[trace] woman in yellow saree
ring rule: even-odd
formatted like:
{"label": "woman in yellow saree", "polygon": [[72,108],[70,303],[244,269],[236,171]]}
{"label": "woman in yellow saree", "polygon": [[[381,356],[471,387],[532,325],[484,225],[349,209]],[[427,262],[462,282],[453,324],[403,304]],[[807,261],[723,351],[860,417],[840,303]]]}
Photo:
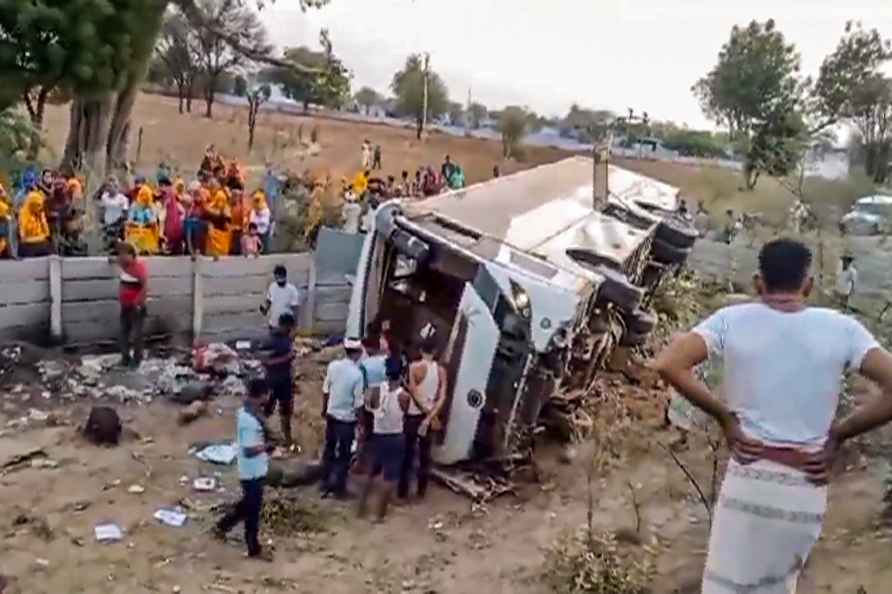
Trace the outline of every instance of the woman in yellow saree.
{"label": "woman in yellow saree", "polygon": [[0,183],[0,258],[6,258],[11,257],[9,237],[11,226],[10,226],[12,210],[10,203],[10,199],[2,183]]}
{"label": "woman in yellow saree", "polygon": [[20,238],[19,255],[24,258],[45,256],[51,254],[50,232],[45,210],[45,196],[41,191],[32,190],[27,196],[19,212],[18,219],[18,225]]}
{"label": "woman in yellow saree", "polygon": [[158,218],[154,208],[154,194],[150,186],[143,184],[138,191],[136,200],[130,209],[125,234],[125,240],[136,248],[137,252],[144,255],[152,255],[160,252],[160,228]]}
{"label": "woman in yellow saree", "polygon": [[230,226],[232,215],[227,194],[216,179],[212,179],[210,187],[211,198],[205,209],[205,215],[209,221],[206,243],[206,253],[216,259],[230,253],[232,238]]}

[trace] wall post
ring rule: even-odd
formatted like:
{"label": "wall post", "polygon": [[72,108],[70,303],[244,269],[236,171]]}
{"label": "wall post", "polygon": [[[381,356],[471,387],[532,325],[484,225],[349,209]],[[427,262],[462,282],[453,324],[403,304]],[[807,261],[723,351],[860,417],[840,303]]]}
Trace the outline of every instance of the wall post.
{"label": "wall post", "polygon": [[52,255],[48,257],[48,269],[50,296],[50,336],[52,344],[58,344],[62,342],[63,338],[62,297],[62,259],[57,255]]}
{"label": "wall post", "polygon": [[199,256],[193,261],[192,268],[192,295],[193,299],[192,318],[192,337],[193,341],[198,340],[201,335],[203,323],[203,311],[204,307],[203,288],[203,282],[204,278],[203,273],[203,256]]}
{"label": "wall post", "polygon": [[315,320],[317,284],[317,271],[314,257],[312,253],[309,254],[310,261],[309,264],[307,293],[305,302],[303,308],[301,325],[308,333],[313,334],[315,327]]}

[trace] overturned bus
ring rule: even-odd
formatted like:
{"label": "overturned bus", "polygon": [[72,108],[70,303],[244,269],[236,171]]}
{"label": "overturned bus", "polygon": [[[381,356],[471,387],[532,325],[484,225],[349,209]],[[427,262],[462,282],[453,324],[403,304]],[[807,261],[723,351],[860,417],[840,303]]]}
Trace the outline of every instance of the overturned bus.
{"label": "overturned bus", "polygon": [[661,279],[686,261],[697,232],[674,213],[679,204],[678,189],[605,163],[606,186],[594,209],[593,160],[575,157],[417,202],[392,200],[380,206],[366,235],[354,283],[347,326],[347,336],[361,336],[372,321],[390,320],[394,338],[411,352],[425,336],[436,336],[449,378],[449,392],[443,420],[444,429],[434,446],[434,460],[443,465],[468,460],[505,460],[529,446],[541,410],[555,392],[587,388],[607,354],[617,345],[641,345],[658,320],[647,305]]}

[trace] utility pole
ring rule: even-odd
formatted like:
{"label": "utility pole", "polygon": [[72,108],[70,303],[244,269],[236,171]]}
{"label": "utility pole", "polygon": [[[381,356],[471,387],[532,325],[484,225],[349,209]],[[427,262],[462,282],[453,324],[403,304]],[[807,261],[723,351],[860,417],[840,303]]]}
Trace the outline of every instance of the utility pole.
{"label": "utility pole", "polygon": [[[602,147],[595,143],[593,126],[589,126],[589,133],[592,138],[593,150],[592,154],[593,160],[593,210],[601,210],[605,206],[610,194],[609,185],[609,161],[616,130],[620,125],[638,122],[642,123],[646,126],[649,122],[649,117],[646,111],[642,116],[635,115],[634,111],[630,108],[627,116],[615,118],[608,126],[606,142],[606,146]],[[604,172],[599,177],[599,168]]]}
{"label": "utility pole", "polygon": [[425,52],[424,58],[423,75],[423,104],[422,125],[419,131],[419,140],[427,126],[428,100],[428,88],[429,74],[430,56],[429,52]]}

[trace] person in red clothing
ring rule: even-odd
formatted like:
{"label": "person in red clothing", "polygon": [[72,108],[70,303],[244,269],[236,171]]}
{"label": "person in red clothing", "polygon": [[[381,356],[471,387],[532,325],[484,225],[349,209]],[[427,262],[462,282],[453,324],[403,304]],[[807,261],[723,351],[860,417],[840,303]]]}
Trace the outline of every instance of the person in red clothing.
{"label": "person in red clothing", "polygon": [[121,363],[125,366],[138,367],[142,360],[143,352],[143,328],[146,315],[146,298],[148,283],[148,277],[145,264],[137,258],[136,250],[133,245],[125,242],[119,242],[117,250],[117,261],[120,271],[119,277],[120,283],[119,291],[120,313],[120,347],[122,358]]}

